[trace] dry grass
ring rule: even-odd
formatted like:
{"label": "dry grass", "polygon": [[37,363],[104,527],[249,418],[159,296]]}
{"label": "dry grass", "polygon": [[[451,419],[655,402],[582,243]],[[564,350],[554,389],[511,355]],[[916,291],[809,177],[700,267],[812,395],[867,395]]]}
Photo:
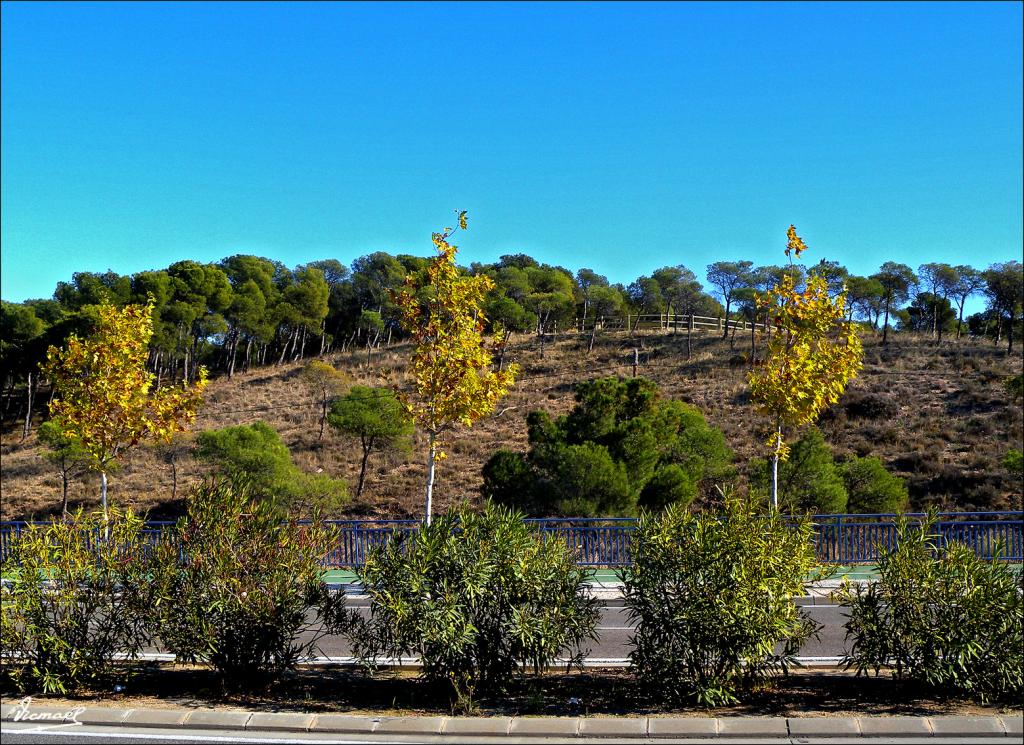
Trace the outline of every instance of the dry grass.
{"label": "dry grass", "polygon": [[[900,340],[885,347],[867,339],[864,372],[820,426],[838,454],[876,455],[909,482],[914,508],[932,504],[951,509],[1020,509],[1020,485],[999,464],[1008,447],[1020,447],[1024,429],[1020,406],[1010,402],[1001,381],[1021,371],[1021,357],[1007,358],[1004,349],[969,341],[945,343],[939,348],[927,340]],[[498,448],[527,449],[525,415],[536,408],[559,414],[572,408],[572,384],[599,375],[630,375],[634,347],[641,347],[639,372],[659,383],[665,396],[693,403],[724,433],[741,467],[752,457],[761,455],[765,429],[748,405],[744,364],[736,356],[749,348],[749,339],[737,341],[735,351],[717,337],[695,336],[690,362],[685,359],[685,337],[648,333],[639,339],[619,333],[600,336],[591,355],[586,353],[587,339],[564,334],[547,346],[543,358],[533,336],[517,337],[509,353],[522,365],[521,379],[499,406],[500,414],[452,435],[436,478],[435,499],[438,510],[458,501],[478,501],[482,466]],[[193,431],[264,421],[279,432],[300,468],[345,478],[353,487],[358,474],[359,446],[329,430],[318,442],[318,409],[296,375],[302,365],[289,363],[213,381]],[[178,499],[172,499],[172,470],[159,447],[144,446],[131,450],[109,482],[112,501],[163,518],[180,514],[183,494],[209,471],[186,452],[178,461]],[[0,468],[3,519],[46,517],[59,508],[60,479],[32,435],[22,443],[18,426],[4,432]],[[424,440],[419,435],[409,456],[372,456],[363,498],[344,507],[345,516],[410,517],[421,514]],[[408,345],[397,345],[375,354],[368,365],[364,351],[332,355],[327,359],[363,385],[403,384]],[[99,489],[96,477],[82,476],[71,483],[71,505],[95,505]]]}

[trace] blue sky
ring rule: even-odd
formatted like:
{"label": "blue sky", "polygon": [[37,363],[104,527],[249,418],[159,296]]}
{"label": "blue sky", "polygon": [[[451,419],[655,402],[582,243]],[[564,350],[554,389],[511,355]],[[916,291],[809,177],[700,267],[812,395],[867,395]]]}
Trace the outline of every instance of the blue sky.
{"label": "blue sky", "polygon": [[47,296],[75,271],[140,272],[186,258],[211,261],[236,253],[256,253],[293,265],[321,258],[351,259],[376,250],[427,255],[430,232],[450,222],[453,209],[469,210],[469,231],[458,240],[464,264],[518,251],[574,269],[586,265],[622,283],[668,264],[686,264],[701,276],[707,263],[731,258],[781,264],[787,225],[795,223],[811,248],[805,260],[837,259],[858,273],[871,273],[884,261],[987,264],[1022,257],[1022,7],[1020,3],[569,4],[56,4],[4,2],[2,8],[2,239],[0,293],[8,301]]}

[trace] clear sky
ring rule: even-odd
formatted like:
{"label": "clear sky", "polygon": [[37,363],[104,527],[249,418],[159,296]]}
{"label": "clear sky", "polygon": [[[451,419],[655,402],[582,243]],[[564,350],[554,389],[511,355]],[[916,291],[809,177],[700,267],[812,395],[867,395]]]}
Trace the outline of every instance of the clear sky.
{"label": "clear sky", "polygon": [[574,270],[585,265],[624,283],[666,264],[686,264],[702,279],[708,262],[730,259],[782,263],[786,228],[792,221],[811,247],[805,260],[837,259],[856,273],[871,273],[884,261],[987,264],[1022,257],[1022,3],[1002,3],[423,4],[7,3],[2,4],[2,298],[50,297],[56,283],[81,270],[131,273],[188,258],[212,262],[234,253],[255,253],[292,265],[322,258],[352,259],[375,250],[428,255],[430,232],[451,222],[453,209],[469,210],[469,232],[458,239],[463,264],[521,251]]}

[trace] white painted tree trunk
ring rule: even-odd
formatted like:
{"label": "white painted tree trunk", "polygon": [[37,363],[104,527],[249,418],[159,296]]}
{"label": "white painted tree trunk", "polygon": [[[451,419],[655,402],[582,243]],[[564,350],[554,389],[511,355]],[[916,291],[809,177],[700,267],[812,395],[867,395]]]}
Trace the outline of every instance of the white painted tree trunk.
{"label": "white painted tree trunk", "polygon": [[778,511],[778,469],[779,457],[782,445],[781,435],[782,429],[780,424],[777,429],[778,438],[775,451],[772,456],[771,502],[772,511]]}
{"label": "white painted tree trunk", "polygon": [[429,436],[429,442],[427,468],[426,500],[425,511],[425,518],[427,526],[431,524],[432,516],[432,498],[435,470],[435,461],[436,451],[435,442],[436,436],[432,432]]}
{"label": "white painted tree trunk", "polygon": [[104,531],[105,539],[109,537],[108,511],[107,488],[107,475],[104,469],[103,471],[100,471],[101,487],[101,500],[104,522]]}

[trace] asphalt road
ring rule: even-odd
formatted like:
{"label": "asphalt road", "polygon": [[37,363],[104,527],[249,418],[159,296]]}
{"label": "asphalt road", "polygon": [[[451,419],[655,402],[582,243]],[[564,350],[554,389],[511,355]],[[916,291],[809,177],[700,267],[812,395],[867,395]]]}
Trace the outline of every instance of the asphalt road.
{"label": "asphalt road", "polygon": [[[599,640],[588,644],[591,651],[588,658],[592,663],[601,660],[624,660],[630,651],[629,641],[635,629],[629,623],[626,609],[619,604],[610,603],[601,607],[598,629]],[[835,605],[806,605],[805,610],[814,620],[823,625],[819,639],[812,639],[805,645],[800,654],[804,658],[839,658],[845,653],[845,631],[843,627],[847,617],[843,609]],[[321,638],[319,644],[321,656],[334,658],[352,656],[352,650],[345,635],[329,635]],[[364,614],[368,611],[366,602],[358,600],[350,601],[350,607]],[[320,632],[320,628],[315,627],[304,634],[306,639]],[[154,648],[148,651],[155,652],[159,650]]]}

